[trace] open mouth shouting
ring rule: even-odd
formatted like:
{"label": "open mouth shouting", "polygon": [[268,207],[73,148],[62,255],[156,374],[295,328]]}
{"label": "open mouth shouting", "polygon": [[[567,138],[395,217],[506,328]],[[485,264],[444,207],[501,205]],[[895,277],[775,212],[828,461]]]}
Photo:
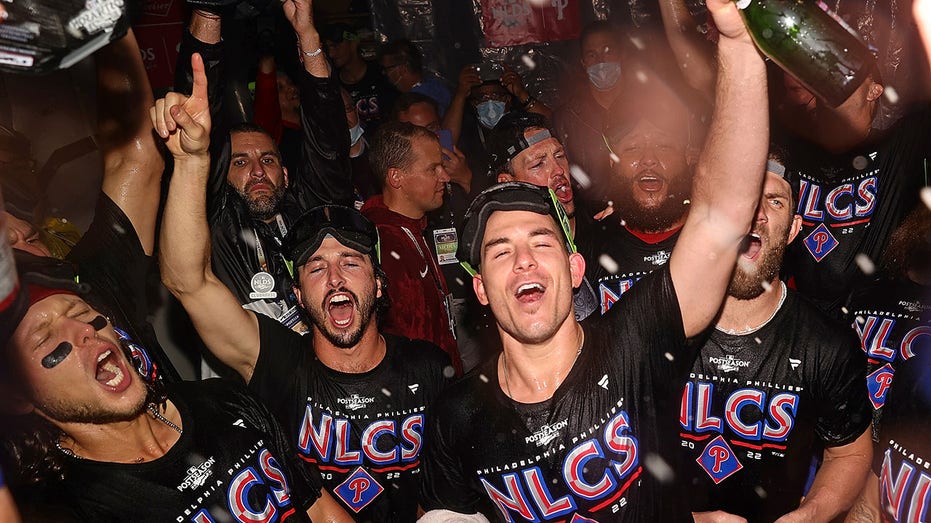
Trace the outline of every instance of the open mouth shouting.
{"label": "open mouth shouting", "polygon": [[124,363],[125,359],[121,358],[118,349],[112,348],[108,348],[98,355],[96,361],[96,380],[107,388],[115,392],[121,392],[127,389],[132,381],[131,374]]}
{"label": "open mouth shouting", "polygon": [[637,187],[642,191],[650,193],[658,192],[662,190],[666,184],[665,179],[658,175],[653,171],[646,171],[637,178],[636,183]]}
{"label": "open mouth shouting", "polygon": [[744,247],[742,250],[742,255],[744,258],[752,261],[757,259],[762,249],[762,239],[760,235],[756,233],[750,233],[744,240]]}
{"label": "open mouth shouting", "polygon": [[554,192],[560,202],[565,205],[573,200],[573,194],[571,185],[568,179],[562,176],[558,176],[553,179],[549,186]]}
{"label": "open mouth shouting", "polygon": [[519,285],[514,294],[518,302],[526,304],[538,302],[542,299],[546,289],[542,284],[535,282],[530,282]]}
{"label": "open mouth shouting", "polygon": [[332,293],[324,302],[324,309],[334,325],[338,328],[348,328],[353,322],[355,311],[355,298],[350,292],[346,291]]}

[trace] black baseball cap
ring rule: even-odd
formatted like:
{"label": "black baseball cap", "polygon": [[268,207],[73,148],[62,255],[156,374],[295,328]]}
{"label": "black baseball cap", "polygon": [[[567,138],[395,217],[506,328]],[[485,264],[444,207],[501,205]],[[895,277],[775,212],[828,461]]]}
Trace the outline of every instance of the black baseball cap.
{"label": "black baseball cap", "polygon": [[[553,136],[549,122],[544,116],[537,113],[518,111],[511,111],[504,115],[491,132],[489,137],[488,144],[492,162],[492,167],[496,170],[495,174],[505,169],[508,162],[524,150],[535,144]],[[532,128],[541,128],[540,132],[534,134],[529,137],[525,137],[526,130]]]}
{"label": "black baseball cap", "polygon": [[377,264],[380,260],[380,254],[378,233],[375,225],[358,211],[349,207],[334,205],[326,205],[313,208],[305,213],[293,224],[284,241],[284,251],[289,260],[299,267],[305,264],[317,250],[327,235],[331,235],[343,245],[364,254],[373,254],[373,261]]}
{"label": "black baseball cap", "polygon": [[470,274],[475,275],[481,261],[482,242],[489,217],[496,211],[527,211],[550,216],[559,224],[567,249],[571,253],[577,252],[572,237],[568,216],[552,189],[523,182],[505,182],[493,186],[481,192],[471,203],[464,217],[457,254],[461,264]]}

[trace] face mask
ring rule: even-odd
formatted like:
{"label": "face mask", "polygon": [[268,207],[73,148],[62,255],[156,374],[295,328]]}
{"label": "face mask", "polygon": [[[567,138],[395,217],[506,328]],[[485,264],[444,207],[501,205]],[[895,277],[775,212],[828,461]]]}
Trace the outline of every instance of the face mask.
{"label": "face mask", "polygon": [[478,119],[482,126],[488,129],[492,129],[504,115],[506,113],[505,102],[490,100],[481,103],[476,106],[476,108]]}
{"label": "face mask", "polygon": [[355,146],[362,137],[364,133],[364,131],[360,123],[358,123],[349,129],[350,136],[351,146]]}
{"label": "face mask", "polygon": [[621,70],[620,62],[604,62],[595,64],[587,68],[587,73],[590,81],[597,90],[604,91],[609,90],[615,86],[620,78]]}

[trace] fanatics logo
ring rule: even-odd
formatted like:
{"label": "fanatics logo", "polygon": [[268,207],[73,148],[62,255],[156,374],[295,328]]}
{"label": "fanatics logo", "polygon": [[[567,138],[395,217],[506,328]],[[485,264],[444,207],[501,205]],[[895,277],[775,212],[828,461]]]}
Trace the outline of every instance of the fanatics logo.
{"label": "fanatics logo", "polygon": [[187,475],[184,480],[176,489],[181,492],[188,488],[195,490],[204,485],[206,481],[212,474],[211,468],[215,463],[215,458],[211,457],[201,464],[190,467],[187,471]]}
{"label": "fanatics logo", "polygon": [[341,398],[337,399],[337,403],[344,406],[347,410],[357,410],[364,407],[368,404],[374,403],[375,397],[364,397],[354,394],[348,398]]}
{"label": "fanatics logo", "polygon": [[408,385],[408,387],[412,394],[416,394],[419,388],[419,384],[415,384]]}
{"label": "fanatics logo", "polygon": [[788,361],[792,370],[797,370],[801,364],[801,359],[789,358],[788,357]]}
{"label": "fanatics logo", "polygon": [[717,485],[735,473],[743,468],[733,451],[720,434],[708,444],[696,460],[699,464],[714,481]]}
{"label": "fanatics logo", "polygon": [[546,446],[552,441],[559,436],[559,431],[568,426],[568,418],[550,425],[544,425],[537,431],[530,436],[525,438],[525,443],[535,442],[540,447]]}
{"label": "fanatics logo", "polygon": [[242,428],[246,428],[245,424],[242,418],[240,418],[235,421],[234,421],[232,425],[235,426],[241,427]]}
{"label": "fanatics logo", "polygon": [[356,513],[362,510],[385,490],[364,468],[359,467],[339,485],[334,489],[334,493],[350,508]]}
{"label": "fanatics logo", "polygon": [[738,359],[730,354],[728,354],[723,357],[709,357],[709,363],[716,365],[719,370],[725,373],[734,372],[742,368],[748,367],[750,362]]}
{"label": "fanatics logo", "polygon": [[609,381],[607,373],[598,381],[598,385],[607,390]]}

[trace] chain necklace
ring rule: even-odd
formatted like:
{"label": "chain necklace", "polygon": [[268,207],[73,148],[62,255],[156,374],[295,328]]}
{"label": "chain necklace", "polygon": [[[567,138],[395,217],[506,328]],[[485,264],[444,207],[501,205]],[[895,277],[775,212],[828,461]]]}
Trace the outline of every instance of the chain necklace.
{"label": "chain necklace", "polygon": [[[507,368],[507,356],[506,351],[502,351],[502,362],[504,378],[505,378],[506,391],[509,398],[513,399],[509,379],[509,374]],[[581,354],[584,342],[584,331],[580,327],[579,332],[579,344],[574,359],[567,369],[571,369],[575,364]],[[557,389],[560,384],[558,380],[555,386]],[[538,386],[538,390],[542,390],[542,388]]]}
{"label": "chain necklace", "polygon": [[729,335],[736,335],[734,336],[746,335],[757,331],[771,322],[782,306],[785,300],[787,293],[786,285],[785,282],[780,282],[782,291],[780,299],[777,306],[769,317],[762,323],[754,327],[750,327],[743,329],[728,329],[717,326],[715,326],[716,330]]}
{"label": "chain necklace", "polygon": [[[148,412],[152,415],[154,419],[158,420],[177,432],[179,434],[183,434],[183,429],[173,422],[162,415],[158,410],[158,408],[155,403],[150,403],[147,407]],[[86,459],[76,454],[73,450],[61,446],[61,442],[59,439],[55,444],[56,449],[68,456],[79,459]],[[139,458],[136,462],[141,462],[143,458]]]}

